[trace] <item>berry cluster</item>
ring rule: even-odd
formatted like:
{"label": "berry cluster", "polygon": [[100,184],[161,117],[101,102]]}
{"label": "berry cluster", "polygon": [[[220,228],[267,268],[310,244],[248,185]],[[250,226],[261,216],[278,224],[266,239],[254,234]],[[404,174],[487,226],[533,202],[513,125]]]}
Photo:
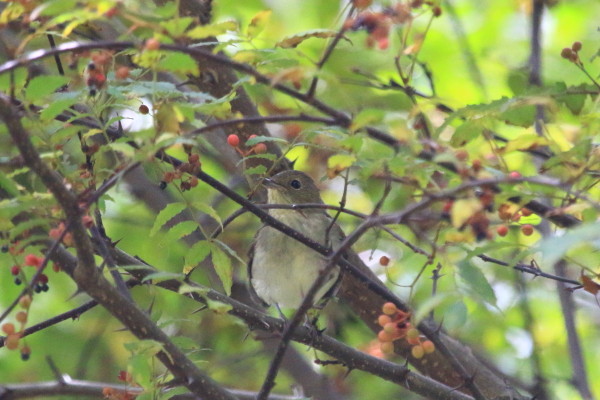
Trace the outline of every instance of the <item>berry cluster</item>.
{"label": "berry cluster", "polygon": [[[201,169],[201,164],[198,154],[191,154],[191,149],[188,153],[188,162],[178,166],[174,172],[167,172],[163,175],[163,179],[160,184],[161,189],[165,189],[167,185],[175,180],[181,180],[180,187],[182,191],[188,191],[197,186],[199,182],[197,177],[193,176],[193,175],[198,173]],[[184,173],[191,174],[187,179],[183,179]]]}
{"label": "berry cluster", "polygon": [[[44,258],[36,256],[32,254],[28,254],[25,258],[25,262],[24,265],[13,265],[11,268],[11,274],[15,277],[13,282],[17,285],[21,285],[25,277],[23,269],[24,266],[31,266],[39,269],[44,259]],[[48,276],[44,273],[40,274],[35,283],[34,290],[36,293],[45,292],[49,291],[48,280]]]}
{"label": "berry cluster", "polygon": [[567,47],[562,49],[561,53],[561,57],[567,59],[576,64],[582,64],[581,60],[580,60],[578,52],[582,49],[582,43],[576,40],[570,48]]}
{"label": "berry cluster", "polygon": [[[514,206],[505,203],[498,206],[498,214],[500,219],[508,223],[513,222],[518,223],[521,217],[527,217],[532,215],[532,211],[526,208],[517,209],[516,211],[513,211]],[[522,233],[526,236],[532,235],[534,231],[534,227],[530,224],[523,224],[520,228]],[[509,227],[506,223],[497,227],[497,232],[499,236],[503,237],[508,234]]]}
{"label": "berry cluster", "polygon": [[[258,154],[263,154],[267,152],[267,146],[263,143],[258,143],[250,148],[246,153],[239,148],[240,140],[237,134],[230,134],[227,139],[228,144],[236,149],[241,156],[245,157],[253,153]],[[250,135],[248,140],[258,137],[255,135]]]}
{"label": "berry cluster", "polygon": [[16,313],[15,320],[20,324],[20,328],[18,332],[14,324],[8,322],[3,324],[1,329],[6,336],[4,343],[5,347],[10,350],[16,350],[20,347],[20,351],[22,360],[25,361],[29,359],[31,352],[30,347],[25,344],[21,344],[21,340],[28,318],[28,312],[32,302],[32,299],[30,295],[26,294],[19,299],[19,305],[23,310]]}
{"label": "berry cluster", "polygon": [[380,347],[383,354],[390,354],[394,352],[394,346],[393,342],[400,339],[405,339],[409,344],[413,346],[411,350],[412,356],[417,359],[422,358],[425,354],[429,354],[435,352],[435,346],[430,340],[423,340],[419,332],[416,328],[411,326],[410,319],[411,315],[400,310],[392,303],[388,302],[383,305],[382,310],[383,314],[379,315],[378,322],[383,329],[378,333],[378,338],[381,343]]}

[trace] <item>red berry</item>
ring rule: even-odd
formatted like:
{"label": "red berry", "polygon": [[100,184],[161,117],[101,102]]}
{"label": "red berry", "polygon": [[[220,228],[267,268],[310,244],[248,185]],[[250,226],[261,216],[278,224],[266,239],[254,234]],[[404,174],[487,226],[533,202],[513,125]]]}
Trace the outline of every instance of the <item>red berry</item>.
{"label": "red berry", "polygon": [[522,208],[521,211],[522,216],[527,217],[533,214],[534,213],[530,210],[526,208]]}
{"label": "red berry", "polygon": [[193,188],[197,186],[199,182],[198,178],[194,177],[191,177],[189,182],[191,187]]}
{"label": "red berry", "polygon": [[228,136],[227,141],[229,145],[233,147],[237,147],[238,146],[240,141],[238,136],[236,134],[232,134]]}
{"label": "red berry", "polygon": [[147,40],[145,44],[145,49],[148,50],[155,50],[159,49],[160,45],[160,43],[157,39],[153,38],[151,38]]}
{"label": "red berry", "polygon": [[94,223],[94,219],[89,215],[86,215],[82,217],[82,219],[83,225],[87,228],[89,228],[93,227]]}
{"label": "red berry", "polygon": [[522,233],[526,236],[528,236],[532,235],[534,231],[534,227],[530,224],[524,224],[526,225],[522,225],[521,228]]}
{"label": "red berry", "polygon": [[37,282],[43,285],[48,283],[48,276],[44,274],[41,274],[38,278]]}
{"label": "red berry", "polygon": [[256,154],[263,154],[267,152],[267,146],[263,143],[259,143],[253,147]]}
{"label": "red berry", "polygon": [[18,275],[20,270],[19,266],[15,265],[11,267],[11,274],[14,276]]}
{"label": "red berry", "polygon": [[521,176],[521,174],[520,173],[516,171],[513,171],[508,175],[512,178],[520,178]]}
{"label": "red berry", "polygon": [[509,228],[508,230],[508,226],[504,225],[502,225],[497,227],[497,232],[499,236],[504,237],[507,235]]}
{"label": "red berry", "polygon": [[199,155],[197,154],[191,154],[190,156],[189,154],[188,161],[191,165],[199,160]]}
{"label": "red berry", "polygon": [[39,266],[39,261],[38,257],[32,254],[28,254],[25,258],[25,264],[29,266]]}

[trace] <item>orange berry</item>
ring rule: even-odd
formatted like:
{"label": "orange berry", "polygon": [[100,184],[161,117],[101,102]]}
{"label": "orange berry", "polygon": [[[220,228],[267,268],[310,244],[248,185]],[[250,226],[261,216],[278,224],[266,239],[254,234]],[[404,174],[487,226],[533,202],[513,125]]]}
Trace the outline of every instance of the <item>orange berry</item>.
{"label": "orange berry", "polygon": [[193,188],[197,186],[199,182],[198,178],[194,177],[191,177],[189,182],[191,187]]}
{"label": "orange berry", "polygon": [[163,176],[163,181],[167,183],[171,183],[173,181],[174,177],[174,173],[172,172],[166,172]]}
{"label": "orange berry", "polygon": [[229,145],[233,147],[237,147],[238,146],[240,141],[238,135],[234,134],[232,134],[228,136],[227,141]]}
{"label": "orange berry", "polygon": [[15,319],[22,324],[25,324],[27,321],[27,313],[24,311],[20,311],[15,315]]}
{"label": "orange berry", "polygon": [[10,335],[14,333],[15,332],[15,328],[14,324],[10,323],[6,323],[2,325],[2,330],[5,334]]}
{"label": "orange berry", "polygon": [[499,236],[504,237],[507,235],[509,228],[507,227],[509,226],[503,225],[497,227],[497,232]]}
{"label": "orange berry", "polygon": [[378,324],[383,327],[388,324],[392,322],[391,318],[387,315],[383,314],[384,315],[380,315],[378,319]]}
{"label": "orange berry", "polygon": [[188,161],[191,165],[199,160],[199,155],[197,154],[191,154],[190,156],[189,154]]}
{"label": "orange berry", "polygon": [[20,333],[15,333],[8,335],[5,340],[5,346],[10,350],[14,350],[18,348],[19,344],[20,337]]}
{"label": "orange berry", "polygon": [[382,342],[380,346],[381,351],[385,354],[392,354],[394,351],[394,343],[392,342]]}
{"label": "orange berry", "polygon": [[474,159],[472,163],[472,167],[475,172],[478,172],[482,167],[483,166],[481,160],[477,159]]}
{"label": "orange berry", "polygon": [[388,333],[383,330],[381,330],[378,334],[378,339],[382,342],[390,342],[394,339],[393,335]]}
{"label": "orange berry", "polygon": [[159,49],[160,45],[160,43],[157,39],[153,38],[151,38],[147,40],[145,44],[145,49],[148,50],[155,50]]}
{"label": "orange berry", "polygon": [[30,295],[27,294],[22,296],[21,297],[19,300],[19,304],[22,308],[27,309],[29,309],[30,305],[31,305],[32,299]]}
{"label": "orange berry", "polygon": [[396,306],[394,303],[388,302],[389,303],[385,303],[382,308],[383,313],[387,315],[392,315],[398,311]]}
{"label": "orange berry", "polygon": [[397,324],[390,322],[383,327],[383,331],[384,331],[389,334],[393,335],[397,334],[399,329],[398,328]]}
{"label": "orange berry", "polygon": [[418,345],[416,346],[414,346],[411,351],[413,357],[417,359],[421,359],[424,356],[425,352],[422,346]]}
{"label": "orange berry", "polygon": [[435,351],[435,347],[434,343],[428,340],[426,341],[425,341],[420,345],[423,347],[425,354],[430,354],[434,352]]}
{"label": "orange berry", "polygon": [[61,268],[59,264],[55,262],[52,263],[52,268],[54,272],[60,272]]}
{"label": "orange berry", "polygon": [[534,231],[534,227],[530,224],[524,224],[526,225],[522,225],[521,228],[522,233],[526,236],[528,236],[532,235]]}
{"label": "orange berry", "polygon": [[527,208],[522,208],[521,211],[522,216],[527,217],[533,214],[533,212]]}
{"label": "orange berry", "polygon": [[120,80],[128,78],[129,76],[130,71],[128,67],[124,66],[120,66],[115,72],[115,77]]}
{"label": "orange berry", "polygon": [[576,52],[580,51],[582,47],[582,43],[578,41],[577,41],[575,42],[574,42],[571,48],[574,52]]}
{"label": "orange berry", "polygon": [[521,217],[521,213],[519,212],[518,212],[514,214],[511,218],[512,221],[517,222],[519,221]]}
{"label": "orange berry", "polygon": [[385,266],[387,266],[388,265],[390,261],[389,257],[386,256],[382,256],[379,261],[380,265]]}
{"label": "orange berry", "polygon": [[465,150],[458,150],[455,155],[458,160],[461,161],[466,161],[468,158],[468,152]]}
{"label": "orange berry", "polygon": [[267,146],[263,143],[259,143],[253,147],[256,154],[263,154],[267,152]]}

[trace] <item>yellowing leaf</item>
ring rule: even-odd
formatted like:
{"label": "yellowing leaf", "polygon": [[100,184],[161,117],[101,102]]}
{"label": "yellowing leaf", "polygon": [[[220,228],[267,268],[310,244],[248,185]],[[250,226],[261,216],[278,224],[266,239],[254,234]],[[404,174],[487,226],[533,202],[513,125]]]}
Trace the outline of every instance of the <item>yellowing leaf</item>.
{"label": "yellowing leaf", "polygon": [[269,19],[272,12],[271,10],[264,10],[255,15],[246,30],[246,33],[249,38],[253,38],[260,34],[267,24]]}
{"label": "yellowing leaf", "polygon": [[343,170],[349,167],[356,161],[356,157],[354,155],[346,154],[336,154],[329,158],[328,163],[328,168],[332,168],[339,169]]}
{"label": "yellowing leaf", "polygon": [[320,29],[318,30],[313,30],[304,32],[287,37],[277,43],[276,43],[275,47],[290,48],[294,48],[304,41],[311,38],[319,38],[324,39],[337,36],[337,32],[333,30],[326,30]]}
{"label": "yellowing leaf", "polygon": [[464,225],[467,220],[474,215],[478,211],[482,210],[483,206],[479,200],[475,198],[470,198],[464,199],[455,200],[452,207],[451,212],[451,220],[454,227],[458,228]]}
{"label": "yellowing leaf", "polygon": [[535,134],[526,134],[522,135],[516,139],[509,141],[507,145],[500,150],[504,153],[508,153],[516,151],[528,150],[532,150],[540,146],[548,145],[549,143],[548,139],[539,136]]}
{"label": "yellowing leaf", "polygon": [[186,35],[193,39],[202,39],[215,36],[221,35],[229,31],[237,31],[237,23],[234,21],[223,21],[225,22],[215,23],[216,24],[198,26],[189,31]]}

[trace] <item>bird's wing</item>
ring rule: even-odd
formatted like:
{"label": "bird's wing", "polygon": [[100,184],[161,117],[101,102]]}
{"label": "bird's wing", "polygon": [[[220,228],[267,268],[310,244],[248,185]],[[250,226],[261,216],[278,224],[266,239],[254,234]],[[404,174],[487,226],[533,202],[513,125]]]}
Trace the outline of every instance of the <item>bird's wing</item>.
{"label": "bird's wing", "polygon": [[270,307],[263,299],[262,300],[255,290],[252,284],[252,268],[254,253],[255,248],[258,235],[261,229],[262,229],[266,226],[264,224],[257,232],[254,237],[252,244],[248,252],[247,272],[248,280],[248,288],[251,299],[258,305],[265,307]]}

